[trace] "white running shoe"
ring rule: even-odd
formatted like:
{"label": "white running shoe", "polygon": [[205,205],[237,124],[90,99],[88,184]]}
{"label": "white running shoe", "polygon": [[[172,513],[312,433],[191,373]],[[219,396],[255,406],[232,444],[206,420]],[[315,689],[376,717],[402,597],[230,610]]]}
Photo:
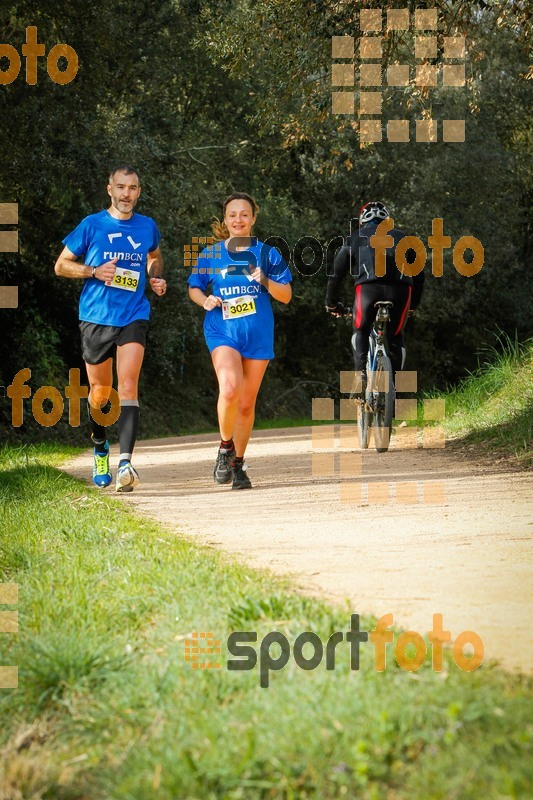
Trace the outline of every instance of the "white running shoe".
{"label": "white running shoe", "polygon": [[116,480],[116,492],[132,492],[139,483],[139,478],[138,474],[129,460],[117,469]]}

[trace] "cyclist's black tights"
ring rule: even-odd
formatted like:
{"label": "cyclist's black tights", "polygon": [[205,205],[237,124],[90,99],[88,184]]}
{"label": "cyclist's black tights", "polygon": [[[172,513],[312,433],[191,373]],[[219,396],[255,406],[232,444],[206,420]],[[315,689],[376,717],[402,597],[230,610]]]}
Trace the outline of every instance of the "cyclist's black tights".
{"label": "cyclist's black tights", "polygon": [[385,284],[377,281],[356,285],[355,290],[354,315],[354,334],[352,341],[354,354],[355,370],[359,371],[365,369],[371,328],[376,316],[377,309],[373,305],[379,300],[387,300],[392,301],[394,305],[390,311],[390,321],[387,325],[387,336],[390,355],[394,372],[401,369],[402,365],[403,330],[405,326],[411,298],[411,286],[397,283],[391,284]]}

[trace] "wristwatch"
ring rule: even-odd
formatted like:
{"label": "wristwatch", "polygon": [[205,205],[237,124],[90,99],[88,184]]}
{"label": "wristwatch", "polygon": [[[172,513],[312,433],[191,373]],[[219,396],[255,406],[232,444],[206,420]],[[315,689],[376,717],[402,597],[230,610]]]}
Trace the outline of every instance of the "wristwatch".
{"label": "wristwatch", "polygon": [[95,278],[95,275],[97,267],[93,266],[92,269],[92,278]]}

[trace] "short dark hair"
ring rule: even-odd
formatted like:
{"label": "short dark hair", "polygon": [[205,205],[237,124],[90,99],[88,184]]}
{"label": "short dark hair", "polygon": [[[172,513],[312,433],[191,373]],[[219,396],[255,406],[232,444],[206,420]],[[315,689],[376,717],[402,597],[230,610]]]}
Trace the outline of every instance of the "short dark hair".
{"label": "short dark hair", "polygon": [[112,168],[109,174],[109,183],[117,172],[122,172],[127,175],[134,174],[137,176],[140,186],[141,181],[140,176],[138,171],[135,167],[128,163],[121,163]]}

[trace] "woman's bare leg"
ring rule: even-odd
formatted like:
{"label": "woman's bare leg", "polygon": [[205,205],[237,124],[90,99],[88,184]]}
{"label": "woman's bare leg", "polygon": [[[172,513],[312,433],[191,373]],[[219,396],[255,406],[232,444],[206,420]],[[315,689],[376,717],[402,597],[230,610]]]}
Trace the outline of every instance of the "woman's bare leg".
{"label": "woman's bare leg", "polygon": [[242,388],[238,404],[238,409],[235,421],[233,435],[237,457],[243,457],[252,431],[255,417],[255,405],[260,386],[269,362],[268,360],[247,359],[242,358],[243,379]]}
{"label": "woman's bare leg", "polygon": [[228,346],[219,346],[212,351],[212,359],[219,385],[219,395],[217,405],[218,418],[221,437],[223,441],[228,441],[233,437],[243,385],[243,359],[238,351]]}

